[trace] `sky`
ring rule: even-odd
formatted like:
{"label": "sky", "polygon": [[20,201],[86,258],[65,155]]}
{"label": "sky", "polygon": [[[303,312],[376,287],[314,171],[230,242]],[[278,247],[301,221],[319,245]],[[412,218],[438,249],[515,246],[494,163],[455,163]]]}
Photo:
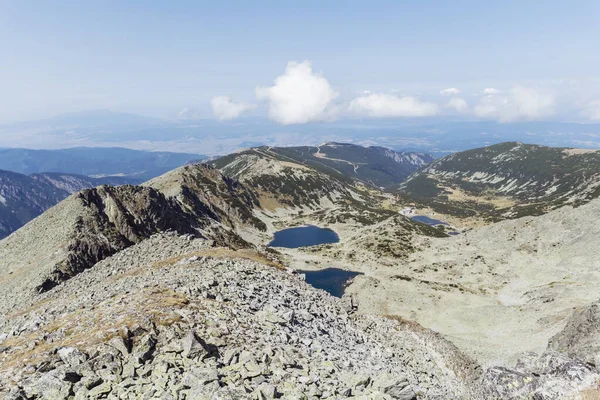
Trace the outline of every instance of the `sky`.
{"label": "sky", "polygon": [[96,109],[104,109],[165,118],[233,120],[246,116],[264,116],[276,124],[290,125],[361,117],[374,119],[448,117],[502,122],[539,121],[600,122],[600,2],[594,1],[329,1],[176,1],[0,1],[0,123],[43,118],[62,113]]}

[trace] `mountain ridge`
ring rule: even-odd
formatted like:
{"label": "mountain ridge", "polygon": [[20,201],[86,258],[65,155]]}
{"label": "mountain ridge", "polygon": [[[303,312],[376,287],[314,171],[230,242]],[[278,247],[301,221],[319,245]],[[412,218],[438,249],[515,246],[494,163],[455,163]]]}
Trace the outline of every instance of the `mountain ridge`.
{"label": "mountain ridge", "polygon": [[518,217],[528,215],[539,215],[568,204],[576,206],[586,203],[600,195],[600,151],[595,150],[567,148],[557,148],[513,142],[507,142],[499,144],[452,154],[437,160],[415,173],[400,185],[398,193],[411,201],[424,204],[440,212],[464,217],[479,216],[493,220]]}
{"label": "mountain ridge", "polygon": [[373,146],[367,147],[346,143],[328,142],[318,146],[284,147],[270,147],[266,146],[244,150],[240,152],[225,156],[210,162],[218,168],[225,168],[226,164],[243,154],[258,153],[267,154],[310,167],[322,172],[346,179],[357,180],[369,185],[379,188],[392,186],[401,182],[413,172],[434,159],[431,155],[425,153],[411,152],[397,152],[388,148]]}

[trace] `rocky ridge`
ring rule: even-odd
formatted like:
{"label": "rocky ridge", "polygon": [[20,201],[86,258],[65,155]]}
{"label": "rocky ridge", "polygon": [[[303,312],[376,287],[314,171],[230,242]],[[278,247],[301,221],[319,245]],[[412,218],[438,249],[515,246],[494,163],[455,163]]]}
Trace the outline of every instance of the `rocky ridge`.
{"label": "rocky ridge", "polygon": [[399,193],[405,199],[433,209],[438,212],[463,217],[481,217],[493,221],[530,215],[540,215],[565,205],[578,206],[598,197],[600,193],[600,155],[600,151],[566,148],[556,148],[512,142],[508,142],[477,149],[469,150],[449,155],[433,162],[414,174],[401,185]]}
{"label": "rocky ridge", "polygon": [[365,147],[352,144],[331,142],[315,146],[285,147],[259,147],[232,154],[213,161],[213,165],[220,169],[225,169],[225,174],[238,174],[241,168],[233,169],[227,165],[245,163],[239,159],[251,156],[262,158],[270,158],[302,165],[324,174],[348,181],[358,181],[377,188],[392,187],[399,184],[411,174],[434,159],[431,155],[425,153],[407,152],[399,152],[383,147]]}

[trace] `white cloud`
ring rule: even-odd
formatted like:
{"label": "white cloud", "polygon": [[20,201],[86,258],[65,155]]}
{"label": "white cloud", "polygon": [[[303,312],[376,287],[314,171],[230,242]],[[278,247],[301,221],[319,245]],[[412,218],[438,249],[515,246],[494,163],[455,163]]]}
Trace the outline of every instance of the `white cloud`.
{"label": "white cloud", "polygon": [[581,115],[591,120],[600,120],[600,100],[593,100],[595,101],[590,101],[584,108],[581,113]]}
{"label": "white cloud", "polygon": [[323,75],[313,72],[310,61],[305,61],[301,63],[293,62],[288,63],[284,74],[276,78],[272,87],[258,87],[255,94],[259,100],[269,101],[269,117],[282,124],[297,124],[330,118],[335,112],[332,102],[338,95]]}
{"label": "white cloud", "polygon": [[440,91],[441,96],[442,95],[456,95],[460,93],[460,90],[457,88],[446,88]]}
{"label": "white cloud", "polygon": [[452,97],[448,102],[446,106],[447,108],[451,108],[455,110],[459,113],[465,113],[469,111],[469,107],[466,101],[462,98],[456,97]]}
{"label": "white cloud", "polygon": [[485,88],[483,92],[484,94],[493,95],[500,93],[500,91],[498,89],[494,88]]}
{"label": "white cloud", "polygon": [[474,108],[474,114],[479,117],[495,119],[501,122],[511,122],[521,120],[537,120],[554,114],[555,99],[553,95],[540,92],[534,89],[520,86],[515,86],[506,94],[501,94],[497,91],[482,97],[479,102]]}
{"label": "white cloud", "polygon": [[436,104],[421,101],[413,97],[407,96],[401,98],[391,94],[379,93],[359,97],[355,99],[350,103],[349,110],[355,113],[372,117],[418,117],[435,115],[439,109]]}
{"label": "white cloud", "polygon": [[256,108],[256,105],[241,102],[237,102],[233,100],[228,96],[216,96],[211,99],[211,104],[214,116],[220,120],[226,120],[235,119],[244,112]]}
{"label": "white cloud", "polygon": [[179,111],[178,115],[177,113],[177,118],[186,120],[189,119],[196,119],[200,117],[200,113],[196,110],[195,109],[186,107]]}

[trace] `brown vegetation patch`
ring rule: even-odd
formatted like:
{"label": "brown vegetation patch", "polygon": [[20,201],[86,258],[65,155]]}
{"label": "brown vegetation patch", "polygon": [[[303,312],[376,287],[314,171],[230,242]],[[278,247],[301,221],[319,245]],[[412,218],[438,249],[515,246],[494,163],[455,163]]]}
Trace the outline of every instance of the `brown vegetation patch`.
{"label": "brown vegetation patch", "polygon": [[191,252],[177,256],[158,261],[148,266],[142,266],[112,277],[116,280],[128,277],[137,276],[141,275],[145,272],[152,268],[159,269],[173,266],[182,260],[190,258],[194,256],[201,257],[207,257],[223,259],[242,259],[256,262],[282,270],[286,270],[285,266],[277,260],[271,259],[265,255],[256,251],[249,249],[241,249],[235,250],[223,247],[211,248],[203,250]]}
{"label": "brown vegetation patch", "polygon": [[408,331],[420,333],[426,332],[428,330],[422,326],[414,321],[408,320],[398,315],[384,314],[382,317],[398,322],[398,327]]}
{"label": "brown vegetation patch", "polygon": [[66,347],[74,347],[84,350],[99,344],[108,342],[112,338],[122,333],[123,328],[132,329],[137,326],[147,326],[151,323],[165,326],[181,321],[181,316],[175,311],[190,303],[184,295],[165,288],[156,287],[143,289],[134,293],[126,293],[115,296],[89,309],[84,308],[61,316],[57,319],[42,326],[34,332],[28,334],[7,339],[2,344],[5,351],[0,354],[0,371],[6,371],[14,367],[24,367],[30,365],[37,365],[53,353],[55,349]]}

